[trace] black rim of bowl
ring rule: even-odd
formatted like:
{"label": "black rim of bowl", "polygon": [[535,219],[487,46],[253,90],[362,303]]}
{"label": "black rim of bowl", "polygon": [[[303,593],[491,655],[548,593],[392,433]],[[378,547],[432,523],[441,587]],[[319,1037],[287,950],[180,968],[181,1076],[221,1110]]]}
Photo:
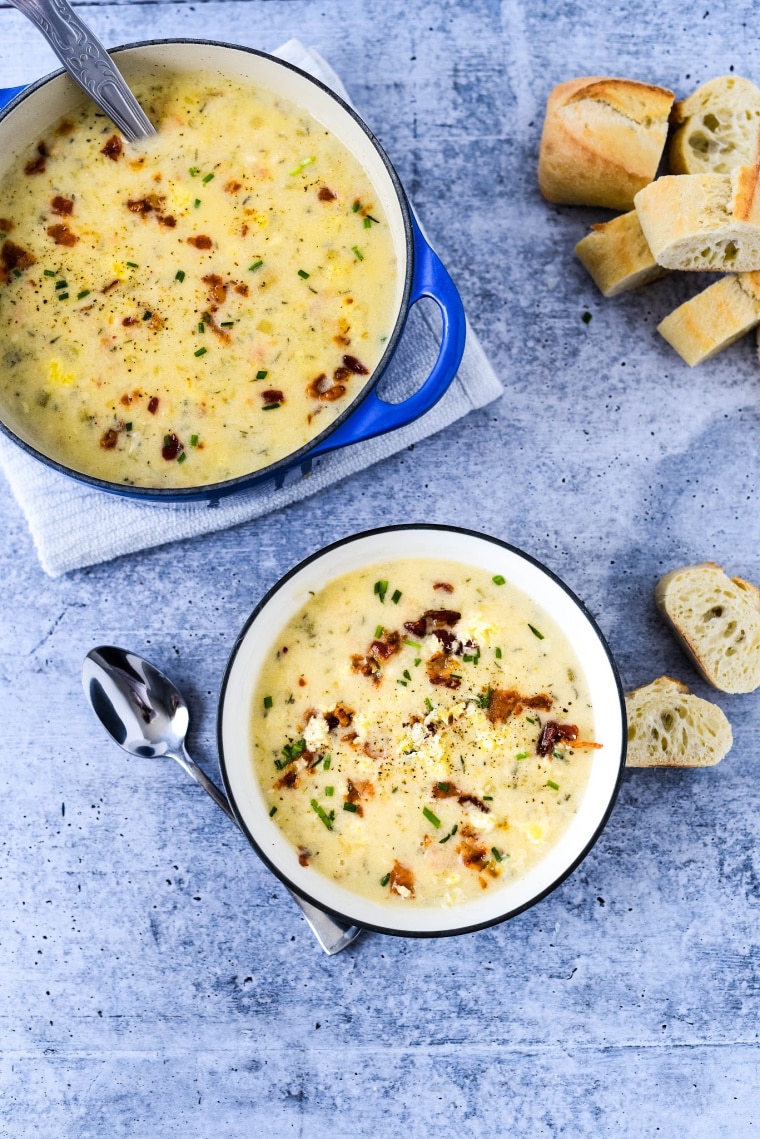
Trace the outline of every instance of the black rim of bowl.
{"label": "black rim of bowl", "polygon": [[[325,440],[352,415],[381,379],[396,349],[408,315],[414,267],[414,242],[410,208],[404,189],[392,163],[376,136],[354,109],[322,81],[310,75],[292,63],[260,50],[216,40],[189,38],[171,38],[135,41],[107,49],[110,55],[145,47],[181,45],[192,45],[223,48],[270,60],[306,79],[333,99],[359,126],[378,154],[390,178],[402,216],[407,255],[403,292],[394,327],[382,356],[366,383],[353,400],[327,428],[301,447],[268,466],[222,482],[194,485],[190,487],[152,487],[106,480],[76,470],[47,455],[20,437],[0,417],[0,431],[28,454],[60,473],[97,489],[144,501],[175,501],[220,497],[276,476],[307,460],[311,451]],[[61,68],[31,83],[0,111],[0,124],[28,98],[52,80],[66,74],[65,69]]]}
{"label": "black rim of bowl", "polygon": [[[627,749],[627,720],[623,688],[617,666],[608,644],[595,619],[583,602],[555,573],[537,559],[514,545],[484,533],[452,525],[421,523],[410,523],[375,528],[347,536],[311,554],[289,570],[270,588],[252,612],[235,641],[225,671],[220,691],[217,719],[217,739],[220,768],[226,793],[238,823],[261,860],[288,889],[319,909],[356,926],[386,935],[415,938],[433,938],[464,935],[501,924],[537,904],[561,885],[588,855],[604,829],[616,802],[624,769]],[[606,655],[618,693],[621,716],[621,733],[619,767],[608,805],[590,838],[579,855],[548,886],[526,902],[488,920],[452,929],[429,931],[411,931],[360,921],[333,908],[313,897],[287,877],[261,848],[236,803],[228,774],[224,752],[222,727],[227,686],[236,658],[247,633],[258,616],[288,581],[305,567],[342,546],[376,535],[410,530],[455,533],[489,542],[518,556],[539,569],[569,596],[589,622]]]}

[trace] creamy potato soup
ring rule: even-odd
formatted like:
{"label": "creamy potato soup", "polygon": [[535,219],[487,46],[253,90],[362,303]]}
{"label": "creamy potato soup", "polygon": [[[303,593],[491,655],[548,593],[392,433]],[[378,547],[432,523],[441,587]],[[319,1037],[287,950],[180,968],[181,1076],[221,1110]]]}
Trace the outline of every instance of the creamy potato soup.
{"label": "creamy potato soup", "polygon": [[395,322],[399,292],[397,266],[386,216],[363,168],[339,140],[305,111],[273,93],[208,73],[134,82],[135,92],[158,129],[156,138],[128,145],[89,100],[36,138],[0,182],[0,400],[7,423],[46,454],[82,472],[127,485],[176,488],[230,479],[274,463],[323,431],[356,395],[378,363]]}
{"label": "creamy potato soup", "polygon": [[360,894],[396,905],[452,906],[524,875],[562,835],[584,795],[594,747],[594,718],[586,680],[570,644],[541,607],[498,575],[451,562],[400,560],[353,572],[326,585],[284,628],[266,663],[253,699],[251,736],[255,769],[273,819],[297,849],[300,863]]}

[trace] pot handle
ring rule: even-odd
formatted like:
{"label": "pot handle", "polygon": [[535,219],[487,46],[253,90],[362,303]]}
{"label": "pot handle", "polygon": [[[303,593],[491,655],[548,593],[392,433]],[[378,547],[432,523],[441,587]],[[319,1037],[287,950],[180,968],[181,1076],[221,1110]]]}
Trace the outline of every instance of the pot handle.
{"label": "pot handle", "polygon": [[9,103],[19,94],[25,89],[25,85],[12,88],[0,88],[0,109],[4,108]]}
{"label": "pot handle", "polygon": [[466,331],[465,316],[461,298],[443,263],[424,237],[416,220],[412,214],[412,225],[414,248],[414,271],[409,307],[423,297],[429,297],[439,305],[443,322],[441,346],[435,363],[429,375],[418,391],[400,403],[393,404],[381,399],[373,389],[353,413],[321,443],[308,453],[309,459],[341,447],[362,441],[404,426],[428,412],[444,394],[453,380],[463,355]]}

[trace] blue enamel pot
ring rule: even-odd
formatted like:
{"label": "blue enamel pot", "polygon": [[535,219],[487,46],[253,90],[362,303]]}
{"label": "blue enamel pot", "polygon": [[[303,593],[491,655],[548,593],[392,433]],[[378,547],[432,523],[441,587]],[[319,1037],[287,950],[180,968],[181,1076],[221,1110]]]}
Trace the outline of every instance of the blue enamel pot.
{"label": "blue enamel pot", "polygon": [[[308,472],[316,458],[334,450],[405,426],[430,410],[448,389],[460,363],[465,343],[465,319],[461,300],[448,272],[421,232],[393,166],[376,138],[354,110],[322,83],[292,65],[261,52],[232,45],[196,40],[163,40],[122,46],[112,52],[128,79],[140,74],[141,69],[167,68],[183,72],[211,71],[265,87],[306,108],[347,146],[363,166],[385,208],[392,234],[399,274],[395,320],[381,360],[340,416],[304,446],[265,468],[222,482],[178,489],[126,485],[93,477],[67,466],[38,448],[32,435],[0,419],[0,429],[18,445],[50,467],[92,487],[131,498],[159,502],[214,501],[227,494],[267,483],[281,486],[290,471]],[[0,89],[0,167],[5,167],[51,123],[76,105],[82,94],[66,73],[58,71],[25,88]],[[442,317],[441,345],[432,370],[416,392],[396,405],[379,398],[376,388],[397,347],[411,307],[423,297],[437,303]]]}

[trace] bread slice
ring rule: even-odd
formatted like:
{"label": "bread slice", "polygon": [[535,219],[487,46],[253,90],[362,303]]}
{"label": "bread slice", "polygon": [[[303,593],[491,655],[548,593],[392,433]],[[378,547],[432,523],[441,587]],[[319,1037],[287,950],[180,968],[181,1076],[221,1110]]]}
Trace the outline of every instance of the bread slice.
{"label": "bread slice", "polygon": [[754,585],[739,577],[729,578],[718,564],[709,562],[674,570],[661,579],[655,588],[655,600],[658,607],[670,622],[699,670],[708,682],[722,691],[730,693],[748,693],[760,687],[760,592]]}
{"label": "bread slice", "polygon": [[541,193],[550,202],[608,207],[619,210],[631,210],[635,193],[654,179],[666,140],[669,114],[674,98],[673,92],[660,87],[621,78],[583,77],[559,84],[549,95],[540,149],[538,174]]}
{"label": "bread slice", "polygon": [[691,367],[710,358],[729,346],[760,324],[760,272],[727,275],[671,312],[658,326],[658,331]]}
{"label": "bread slice", "polygon": [[747,79],[731,75],[713,79],[704,84],[685,100],[675,103],[670,121],[677,125],[669,147],[669,167],[672,174],[729,173],[734,167],[755,164],[760,157],[760,89]]}
{"label": "bread slice", "polygon": [[698,271],[713,270],[739,272],[760,270],[760,165],[736,167],[730,174],[699,174],[662,177],[636,194],[635,203],[642,229],[653,255],[659,264],[671,269]]}
{"label": "bread slice", "polygon": [[717,763],[731,750],[732,732],[727,718],[719,707],[690,693],[686,685],[667,676],[663,676],[625,695],[628,721],[628,747],[626,765],[630,767],[707,767]]}
{"label": "bread slice", "polygon": [[588,271],[604,296],[611,297],[626,291],[646,285],[668,274],[654,259],[641,229],[637,214],[634,209],[607,222],[592,225],[592,231],[575,246],[575,253]]}

